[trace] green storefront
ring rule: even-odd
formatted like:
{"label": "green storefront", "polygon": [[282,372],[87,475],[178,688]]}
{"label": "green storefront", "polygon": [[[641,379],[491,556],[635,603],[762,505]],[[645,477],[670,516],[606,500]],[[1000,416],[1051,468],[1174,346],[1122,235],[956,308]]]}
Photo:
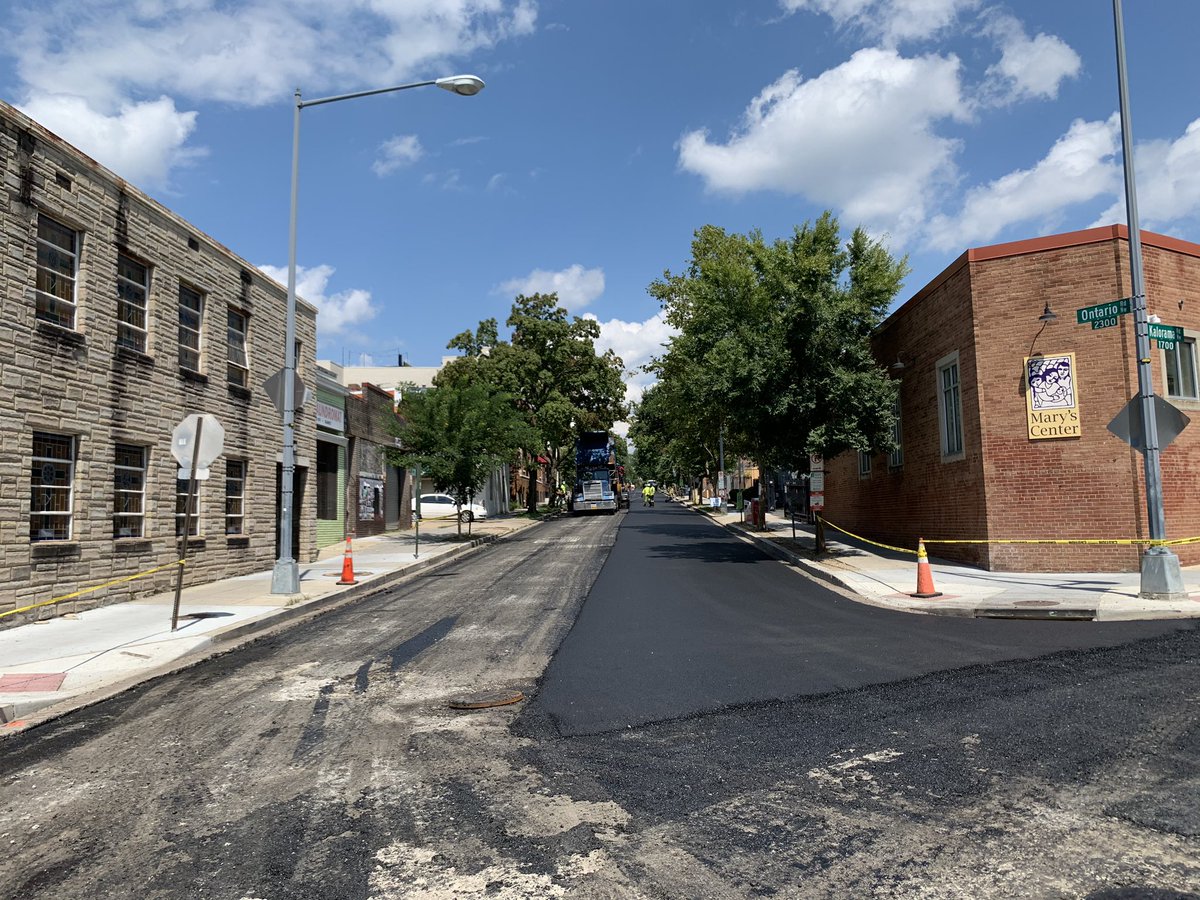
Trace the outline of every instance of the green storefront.
{"label": "green storefront", "polygon": [[322,548],[346,540],[346,489],[348,462],[345,407],[348,391],[322,369],[318,369],[316,397],[316,452],[317,546]]}

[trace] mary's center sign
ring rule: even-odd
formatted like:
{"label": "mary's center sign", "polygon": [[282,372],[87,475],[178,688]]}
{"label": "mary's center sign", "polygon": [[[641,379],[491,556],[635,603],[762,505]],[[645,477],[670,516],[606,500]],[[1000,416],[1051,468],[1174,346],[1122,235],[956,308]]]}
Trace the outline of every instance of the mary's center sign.
{"label": "mary's center sign", "polygon": [[1078,375],[1073,352],[1067,354],[1027,357],[1024,361],[1024,382],[1027,410],[1028,438],[1032,440],[1081,437]]}

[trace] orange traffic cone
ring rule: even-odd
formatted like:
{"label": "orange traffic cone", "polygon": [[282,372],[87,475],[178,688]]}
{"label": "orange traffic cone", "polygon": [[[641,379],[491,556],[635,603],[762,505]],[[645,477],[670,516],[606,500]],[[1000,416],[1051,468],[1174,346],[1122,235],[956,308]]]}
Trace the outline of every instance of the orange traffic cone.
{"label": "orange traffic cone", "polygon": [[918,598],[931,598],[943,595],[935,589],[931,569],[923,540],[923,538],[919,538],[917,561],[917,586],[916,593],[909,595]]}
{"label": "orange traffic cone", "polygon": [[339,585],[353,585],[358,583],[354,576],[352,556],[352,546],[351,537],[347,536],[341,579],[336,583]]}

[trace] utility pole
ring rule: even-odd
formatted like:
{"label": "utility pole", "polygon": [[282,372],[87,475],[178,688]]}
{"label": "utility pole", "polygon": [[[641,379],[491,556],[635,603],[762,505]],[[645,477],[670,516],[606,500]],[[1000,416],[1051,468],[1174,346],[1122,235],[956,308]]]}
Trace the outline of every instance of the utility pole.
{"label": "utility pole", "polygon": [[[1146,446],[1143,452],[1144,475],[1150,540],[1161,541],[1167,539],[1162,489],[1159,439],[1155,408],[1149,331],[1134,169],[1132,131],[1128,91],[1121,0],[1113,0],[1125,189],[1138,381],[1138,392]],[[1178,556],[1162,544],[1152,544],[1142,554],[1140,595],[1145,598],[1178,600],[1187,598]]]}

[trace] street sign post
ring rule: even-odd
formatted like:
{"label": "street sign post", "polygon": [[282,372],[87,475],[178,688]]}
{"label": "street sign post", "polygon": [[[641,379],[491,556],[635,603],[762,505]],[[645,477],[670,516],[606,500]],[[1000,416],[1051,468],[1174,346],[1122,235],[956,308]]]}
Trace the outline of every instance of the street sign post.
{"label": "street sign post", "polygon": [[1110,302],[1077,309],[1077,324],[1086,324],[1090,323],[1093,330],[1114,326],[1118,324],[1119,316],[1130,313],[1132,307],[1130,298],[1123,298]]}
{"label": "street sign post", "polygon": [[182,531],[180,537],[180,558],[171,624],[171,631],[177,630],[184,567],[186,560],[188,540],[194,515],[196,481],[202,476],[207,478],[208,466],[222,453],[225,433],[223,428],[214,416],[207,414],[190,414],[176,426],[172,434],[172,454],[181,466],[179,478],[188,477],[188,487]]}

